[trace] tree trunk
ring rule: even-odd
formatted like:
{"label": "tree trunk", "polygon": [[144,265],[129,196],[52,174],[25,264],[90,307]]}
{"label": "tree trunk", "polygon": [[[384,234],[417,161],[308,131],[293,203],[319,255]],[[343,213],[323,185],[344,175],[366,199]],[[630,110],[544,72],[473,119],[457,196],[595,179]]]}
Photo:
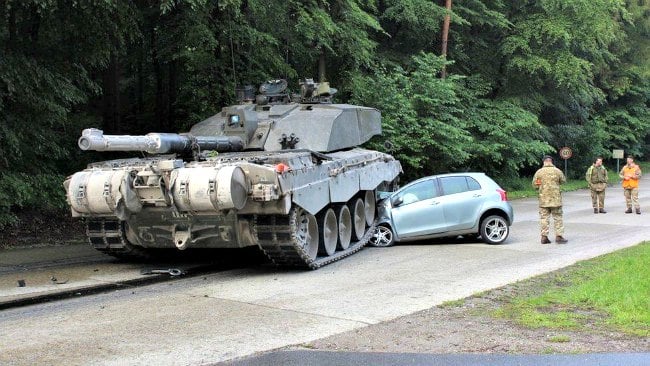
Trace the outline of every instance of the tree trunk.
{"label": "tree trunk", "polygon": [[136,100],[136,111],[138,115],[142,114],[144,110],[144,87],[145,79],[143,67],[144,67],[144,59],[143,50],[145,46],[143,44],[138,51],[137,67],[137,71]]}
{"label": "tree trunk", "polygon": [[8,16],[8,40],[7,49],[14,49],[17,41],[17,36],[16,13],[16,7],[15,5],[11,7]]}
{"label": "tree trunk", "polygon": [[156,81],[155,92],[156,93],[154,111],[155,121],[159,130],[166,131],[166,122],[164,119],[165,115],[164,110],[165,106],[164,101],[164,91],[163,78],[161,66],[157,51],[157,39],[154,28],[151,31],[151,47],[152,57],[154,76]]}
{"label": "tree trunk", "polygon": [[38,40],[38,36],[40,27],[40,15],[37,6],[31,6],[31,12],[29,24],[29,37],[32,44],[36,44]]}
{"label": "tree trunk", "polygon": [[318,67],[318,71],[319,77],[318,81],[321,82],[327,81],[326,76],[325,50],[321,46],[321,50],[319,58]]}
{"label": "tree trunk", "polygon": [[175,114],[175,106],[177,95],[177,85],[178,81],[177,72],[177,61],[173,60],[169,63],[168,87],[167,114],[166,119],[168,123],[168,128],[173,128],[174,132],[177,130]]}
{"label": "tree trunk", "polygon": [[[445,7],[447,11],[446,15],[445,15],[443,23],[442,37],[441,54],[446,61],[447,53],[448,36],[450,25],[450,15],[452,4],[452,0],[445,0]],[[446,77],[446,65],[443,66],[441,73],[441,77],[444,78]]]}
{"label": "tree trunk", "polygon": [[[8,33],[6,33],[5,34],[5,29],[7,26],[8,20],[7,22],[8,15],[6,5],[6,0],[0,0],[0,33],[4,35]],[[4,37],[0,38],[4,41]],[[7,31],[8,32],[8,28]]]}
{"label": "tree trunk", "polygon": [[116,54],[113,52],[110,57],[110,62],[103,74],[103,127],[110,133],[117,133],[121,132],[120,120],[119,85],[120,72],[119,71],[119,62]]}

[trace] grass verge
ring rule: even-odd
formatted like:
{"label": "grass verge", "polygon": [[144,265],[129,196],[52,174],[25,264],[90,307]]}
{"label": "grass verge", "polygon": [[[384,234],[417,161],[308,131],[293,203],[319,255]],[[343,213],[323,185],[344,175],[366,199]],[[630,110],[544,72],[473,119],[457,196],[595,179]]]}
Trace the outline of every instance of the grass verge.
{"label": "grass verge", "polygon": [[579,330],[585,328],[600,328],[617,330],[627,334],[643,337],[650,337],[650,269],[650,242],[644,242],[639,245],[589,260],[580,262],[564,271],[559,272],[540,293],[529,295],[517,295],[495,312],[495,316],[509,318],[524,326],[535,328],[546,328],[566,330]]}

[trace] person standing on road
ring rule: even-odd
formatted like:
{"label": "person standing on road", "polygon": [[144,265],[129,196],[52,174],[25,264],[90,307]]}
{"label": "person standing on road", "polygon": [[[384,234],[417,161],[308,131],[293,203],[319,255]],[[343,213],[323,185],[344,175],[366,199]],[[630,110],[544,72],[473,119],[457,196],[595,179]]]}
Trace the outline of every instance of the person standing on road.
{"label": "person standing on road", "polygon": [[619,175],[622,180],[622,184],[626,201],[627,210],[624,213],[632,213],[632,208],[634,205],[637,214],[641,214],[638,198],[638,190],[639,180],[641,176],[641,170],[638,165],[634,163],[634,158],[631,156],[627,156],[627,164],[622,169]]}
{"label": "person standing on road", "polygon": [[608,182],[608,174],[606,169],[602,164],[602,158],[598,157],[588,169],[585,177],[590,187],[592,202],[592,206],[595,214],[602,213],[607,213],[604,209],[605,190]]}
{"label": "person standing on road", "polygon": [[533,186],[538,190],[539,196],[539,209],[541,229],[541,244],[548,244],[552,242],[548,239],[550,220],[551,215],[553,218],[557,244],[564,244],[568,242],[563,236],[564,230],[562,204],[562,199],[560,189],[560,185],[567,181],[562,171],[553,165],[553,157],[546,155],[543,160],[543,166],[535,174],[533,178]]}

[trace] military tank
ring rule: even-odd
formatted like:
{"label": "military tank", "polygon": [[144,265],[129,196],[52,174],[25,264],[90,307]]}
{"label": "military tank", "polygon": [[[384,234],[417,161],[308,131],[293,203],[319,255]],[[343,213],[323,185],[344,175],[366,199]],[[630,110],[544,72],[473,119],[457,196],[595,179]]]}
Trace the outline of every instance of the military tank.
{"label": "military tank", "polygon": [[381,132],[381,117],[378,109],[331,102],[336,90],[327,83],[307,79],[300,82],[300,93],[289,94],[286,80],[269,81],[261,85],[257,95],[253,86],[237,90],[238,104],[222,108],[221,112],[191,127],[189,133],[150,133],[144,136],[104,135],[102,129],[84,129],[77,145],[83,150],[139,152],[140,157],[95,162],[66,179],[64,183],[72,216],[85,218],[87,236],[91,245],[99,251],[121,258],[140,259],[165,248],[239,248],[257,246],[277,265],[315,269],[356,252],[366,244],[374,232],[377,190],[389,190],[401,171],[401,164],[389,154],[357,147]]}

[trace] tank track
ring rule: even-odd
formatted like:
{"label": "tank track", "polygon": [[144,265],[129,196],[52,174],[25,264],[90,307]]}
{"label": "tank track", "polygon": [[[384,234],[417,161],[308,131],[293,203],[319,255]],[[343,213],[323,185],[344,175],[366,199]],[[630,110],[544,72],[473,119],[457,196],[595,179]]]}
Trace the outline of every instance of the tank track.
{"label": "tank track", "polygon": [[278,266],[316,269],[351,255],[359,251],[368,243],[371,238],[375,228],[375,223],[369,227],[359,241],[351,243],[347,249],[336,251],[333,255],[321,257],[311,258],[296,239],[297,224],[292,221],[288,215],[259,215],[254,217],[252,228],[253,234],[256,239],[259,246],[269,259]]}
{"label": "tank track", "polygon": [[[259,215],[254,218],[252,228],[253,234],[264,254],[278,266],[316,269],[339,260],[355,253],[362,249],[370,240],[374,231],[375,225],[369,226],[360,241],[351,243],[347,249],[338,251],[330,256],[319,256],[314,259],[310,257],[305,250],[296,239],[297,224],[287,215]],[[86,233],[89,243],[98,251],[118,258],[130,260],[149,260],[153,257],[146,249],[137,247],[129,242],[125,235],[124,221],[107,219],[88,219],[86,223]]]}
{"label": "tank track", "polygon": [[88,219],[86,222],[86,233],[89,243],[97,250],[101,252],[121,259],[142,260],[147,260],[151,259],[151,255],[144,249],[139,248],[130,243],[125,235],[124,223],[118,220],[104,219]]}

